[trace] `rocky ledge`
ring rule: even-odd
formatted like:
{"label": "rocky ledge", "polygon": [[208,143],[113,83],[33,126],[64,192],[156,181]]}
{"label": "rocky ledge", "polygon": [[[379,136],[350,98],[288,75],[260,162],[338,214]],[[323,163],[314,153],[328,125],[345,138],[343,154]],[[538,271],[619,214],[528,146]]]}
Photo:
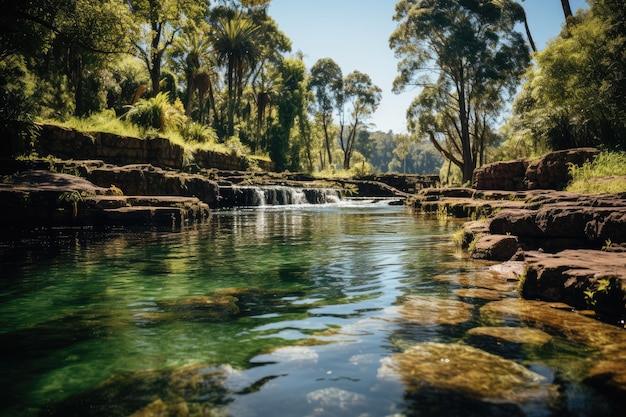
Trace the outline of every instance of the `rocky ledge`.
{"label": "rocky ledge", "polygon": [[145,164],[113,165],[100,160],[65,160],[35,159],[31,160],[6,160],[1,162],[0,205],[6,219],[11,219],[6,228],[16,230],[58,227],[100,228],[115,227],[148,228],[174,228],[206,221],[210,210],[267,204],[322,203],[333,201],[345,195],[353,197],[395,197],[399,201],[410,196],[409,192],[438,183],[438,176],[407,176],[391,175],[360,179],[345,179],[337,178],[321,179],[302,174],[220,170],[202,168],[196,165],[187,166],[182,170]]}
{"label": "rocky ledge", "polygon": [[[471,188],[433,188],[422,190],[406,202],[416,211],[436,213],[440,216],[451,216],[467,219],[457,239],[473,258],[501,262],[512,260],[524,262],[525,268],[520,284],[521,293],[525,298],[566,303],[576,310],[592,310],[598,318],[624,326],[626,317],[626,193],[585,195],[547,189],[491,190]],[[507,161],[502,167],[488,166],[489,172],[506,172]],[[537,178],[531,183],[520,179],[517,184],[537,184]],[[555,162],[554,155],[549,155],[546,160]],[[474,185],[480,185],[475,176]],[[484,174],[479,170],[478,177]]]}

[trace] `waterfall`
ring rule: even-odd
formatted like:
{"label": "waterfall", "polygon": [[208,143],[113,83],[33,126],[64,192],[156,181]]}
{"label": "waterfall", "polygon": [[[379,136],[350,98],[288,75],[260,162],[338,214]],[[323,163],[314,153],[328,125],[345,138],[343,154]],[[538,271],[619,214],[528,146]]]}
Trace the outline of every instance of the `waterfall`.
{"label": "waterfall", "polygon": [[219,188],[222,199],[220,207],[238,207],[291,205],[324,204],[337,203],[342,200],[339,190],[328,188],[304,188],[272,185],[274,186],[236,186]]}

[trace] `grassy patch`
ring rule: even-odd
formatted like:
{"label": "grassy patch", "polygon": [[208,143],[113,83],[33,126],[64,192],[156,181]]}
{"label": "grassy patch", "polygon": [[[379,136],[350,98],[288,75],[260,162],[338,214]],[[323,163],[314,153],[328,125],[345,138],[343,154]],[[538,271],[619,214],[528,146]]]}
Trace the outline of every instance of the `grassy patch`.
{"label": "grassy patch", "polygon": [[[160,131],[155,128],[142,128],[124,119],[118,118],[113,110],[106,110],[84,118],[73,117],[63,121],[52,119],[39,120],[39,122],[63,127],[85,132],[99,132],[142,139],[147,139],[155,137],[163,137],[183,147],[189,154],[199,150],[203,150],[227,154],[235,153],[241,156],[247,156],[240,147],[235,146],[230,142],[220,143],[212,136],[212,132],[207,129],[200,129],[196,126],[190,127],[196,131],[189,134],[190,140],[185,140],[184,134],[188,132],[170,128]],[[268,157],[255,155],[253,159],[262,160],[268,160]]]}
{"label": "grassy patch", "polygon": [[570,165],[570,173],[572,177],[572,181],[566,191],[587,194],[626,192],[626,153],[622,152],[608,152],[606,151],[599,154],[591,161],[587,162],[581,166]]}

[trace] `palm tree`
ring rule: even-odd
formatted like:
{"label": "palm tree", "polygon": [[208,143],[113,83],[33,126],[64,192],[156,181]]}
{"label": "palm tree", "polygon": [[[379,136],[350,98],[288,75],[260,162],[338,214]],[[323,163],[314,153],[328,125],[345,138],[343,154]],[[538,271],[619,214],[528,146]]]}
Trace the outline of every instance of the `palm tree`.
{"label": "palm tree", "polygon": [[190,22],[183,32],[175,41],[173,45],[174,50],[171,56],[174,62],[175,67],[181,71],[185,76],[186,89],[185,110],[187,115],[191,117],[194,94],[198,92],[198,107],[200,110],[200,119],[203,119],[204,113],[204,97],[210,85],[207,88],[207,80],[210,82],[208,71],[211,54],[211,41],[206,35],[206,28],[200,28],[197,24]]}
{"label": "palm tree", "polygon": [[237,15],[229,19],[225,18],[219,19],[213,35],[213,46],[218,65],[226,65],[227,96],[228,102],[227,108],[228,112],[227,129],[228,136],[232,136],[234,132],[234,124],[235,112],[240,103],[245,80],[255,67],[261,55],[261,48],[256,39],[260,27],[243,15]]}

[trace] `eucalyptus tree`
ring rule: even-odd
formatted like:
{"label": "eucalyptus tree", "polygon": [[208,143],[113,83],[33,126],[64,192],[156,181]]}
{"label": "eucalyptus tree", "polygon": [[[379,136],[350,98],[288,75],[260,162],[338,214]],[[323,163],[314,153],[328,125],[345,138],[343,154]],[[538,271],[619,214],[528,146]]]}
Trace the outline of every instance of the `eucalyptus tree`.
{"label": "eucalyptus tree", "polygon": [[394,19],[399,24],[390,38],[390,46],[401,60],[398,65],[399,74],[394,81],[393,89],[396,93],[417,85],[421,90],[407,111],[408,128],[419,137],[428,137],[437,150],[447,159],[460,168],[463,182],[471,180],[474,170],[480,162],[486,141],[490,138],[488,126],[503,108],[505,98],[514,92],[521,76],[529,64],[529,52],[522,35],[515,30],[515,25],[520,22],[519,16],[509,10],[510,3],[496,0],[402,0],[397,3]]}
{"label": "eucalyptus tree", "polygon": [[161,72],[165,56],[172,45],[176,37],[182,30],[189,20],[199,20],[206,14],[209,0],[125,0],[134,16],[139,27],[141,35],[135,39],[134,45],[139,55],[145,64],[151,78],[151,94],[154,98],[160,92]]}
{"label": "eucalyptus tree", "polygon": [[336,109],[341,107],[343,100],[343,77],[341,69],[335,61],[330,58],[321,58],[312,67],[310,71],[310,77],[308,85],[315,97],[315,102],[313,110],[314,115],[320,120],[323,130],[326,150],[329,164],[332,165],[332,157],[333,141],[331,133],[331,127],[333,123],[333,115]]}
{"label": "eucalyptus tree", "polygon": [[241,101],[245,79],[254,71],[261,57],[262,49],[257,39],[261,27],[253,22],[250,18],[242,14],[237,14],[232,17],[223,17],[218,20],[213,32],[213,46],[217,64],[226,67],[227,101],[227,120],[226,133],[229,137],[234,135],[234,126],[235,114]]}
{"label": "eucalyptus tree", "polygon": [[373,84],[369,75],[363,73],[358,71],[354,71],[347,75],[343,81],[343,101],[344,107],[341,111],[342,113],[349,112],[348,132],[344,136],[341,128],[339,140],[344,156],[343,166],[346,171],[350,169],[351,161],[358,132],[362,127],[364,123],[376,110],[382,98],[382,92],[381,88]]}

